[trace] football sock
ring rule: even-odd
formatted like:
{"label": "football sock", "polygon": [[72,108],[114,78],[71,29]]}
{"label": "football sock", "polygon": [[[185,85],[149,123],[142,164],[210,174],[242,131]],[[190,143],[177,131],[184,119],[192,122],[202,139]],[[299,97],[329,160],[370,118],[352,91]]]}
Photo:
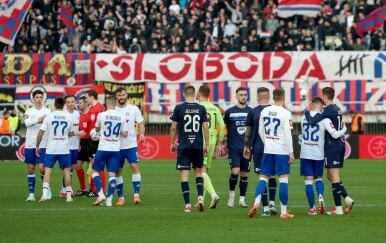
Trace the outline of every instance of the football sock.
{"label": "football sock", "polygon": [[98,192],[98,195],[101,190],[102,189],[101,178],[98,172],[94,172],[92,175],[92,177],[95,187],[97,194]]}
{"label": "football sock", "polygon": [[261,197],[261,201],[263,206],[266,207],[264,206],[268,206],[268,202],[267,191],[267,187]]}
{"label": "football sock", "polygon": [[279,178],[280,185],[279,192],[279,196],[281,204],[281,212],[282,214],[286,214],[287,213],[288,195],[288,178]]}
{"label": "football sock", "polygon": [[349,195],[348,194],[346,190],[342,181],[340,181],[340,184],[342,192],[342,197],[345,198]]}
{"label": "football sock", "polygon": [[234,191],[237,184],[238,176],[239,175],[234,175],[232,173],[229,179],[229,187],[230,191]]}
{"label": "football sock", "polygon": [[121,175],[120,177],[116,177],[116,188],[117,194],[119,198],[123,197],[123,179]]}
{"label": "football sock", "polygon": [[34,193],[35,187],[35,174],[29,174],[28,177],[28,187],[29,193]]}
{"label": "football sock", "polygon": [[139,194],[140,192],[141,177],[140,173],[136,174],[132,174],[132,181],[134,192],[134,194]]}
{"label": "football sock", "polygon": [[66,187],[65,186],[66,194],[67,199],[68,198],[72,198],[72,187],[70,186]]}
{"label": "football sock", "polygon": [[190,204],[189,188],[189,183],[187,182],[181,182],[181,187],[184,200],[185,204]]}
{"label": "football sock", "polygon": [[315,183],[316,190],[318,197],[322,197],[320,196],[324,197],[324,184],[322,180],[323,179],[317,179],[316,178]]}
{"label": "football sock", "polygon": [[63,175],[62,180],[62,192],[64,190],[65,186],[65,179]]}
{"label": "football sock", "polygon": [[275,200],[276,193],[277,187],[277,183],[276,178],[270,178],[268,181],[268,188],[269,196],[269,200],[274,202]]}
{"label": "football sock", "polygon": [[196,177],[196,184],[198,195],[199,196],[203,196],[203,190],[204,184],[203,186],[204,182],[203,177]]}
{"label": "football sock", "polygon": [[116,184],[116,178],[114,177],[110,177],[109,180],[108,192],[107,197],[111,197],[112,199],[115,190]]}
{"label": "football sock", "polygon": [[44,178],[44,173],[40,173],[40,176],[43,181]]}
{"label": "football sock", "polygon": [[83,168],[80,169],[76,171],[80,186],[80,189],[84,191],[85,189],[86,191],[85,180],[85,173]]}
{"label": "football sock", "polygon": [[49,184],[50,183],[43,183],[43,193],[42,197],[47,199],[48,198]]}
{"label": "football sock", "polygon": [[204,180],[204,185],[205,191],[206,191],[211,194],[211,196],[215,194],[216,194],[210,178],[208,174],[206,173],[202,173],[202,176]]}
{"label": "football sock", "polygon": [[314,208],[315,204],[314,194],[313,185],[313,181],[311,180],[305,180],[305,190],[308,202],[310,208]]}
{"label": "football sock", "polygon": [[341,195],[342,193],[340,183],[332,183],[332,192],[335,204],[335,206],[339,206],[343,205],[341,203]]}
{"label": "football sock", "polygon": [[260,178],[260,179],[256,186],[255,191],[255,204],[260,204],[261,199],[262,195],[266,189],[267,179],[265,178]]}
{"label": "football sock", "polygon": [[248,185],[248,177],[240,177],[239,190],[240,188],[240,196],[245,196],[246,194],[247,189]]}
{"label": "football sock", "polygon": [[106,180],[105,171],[103,170],[104,171],[99,171],[99,173],[101,181],[101,185],[103,189],[104,194],[106,191]]}

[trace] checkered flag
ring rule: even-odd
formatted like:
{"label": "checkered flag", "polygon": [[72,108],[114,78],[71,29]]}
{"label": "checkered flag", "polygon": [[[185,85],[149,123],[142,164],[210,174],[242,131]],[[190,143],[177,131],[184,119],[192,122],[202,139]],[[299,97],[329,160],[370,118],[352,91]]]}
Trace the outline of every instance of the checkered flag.
{"label": "checkered flag", "polygon": [[32,0],[0,0],[0,41],[8,45],[13,45],[17,34],[30,7],[32,3]]}

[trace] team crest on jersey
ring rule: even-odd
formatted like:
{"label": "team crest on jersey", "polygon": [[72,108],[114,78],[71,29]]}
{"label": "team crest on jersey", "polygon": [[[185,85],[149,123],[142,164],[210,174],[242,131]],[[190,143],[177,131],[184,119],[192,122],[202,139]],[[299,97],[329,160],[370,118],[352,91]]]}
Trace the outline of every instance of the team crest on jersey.
{"label": "team crest on jersey", "polygon": [[83,124],[82,122],[83,128],[87,128],[87,122],[83,122]]}
{"label": "team crest on jersey", "polygon": [[238,127],[237,130],[238,134],[241,135],[245,134],[246,130],[246,127]]}
{"label": "team crest on jersey", "polygon": [[93,113],[91,116],[91,120],[94,121],[95,119],[95,115]]}

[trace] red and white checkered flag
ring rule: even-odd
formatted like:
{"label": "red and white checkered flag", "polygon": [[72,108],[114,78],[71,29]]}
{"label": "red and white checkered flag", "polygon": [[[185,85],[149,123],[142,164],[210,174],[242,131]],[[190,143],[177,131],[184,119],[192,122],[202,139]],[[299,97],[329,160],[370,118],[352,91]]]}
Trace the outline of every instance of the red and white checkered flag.
{"label": "red and white checkered flag", "polygon": [[15,39],[18,31],[23,22],[24,19],[27,14],[30,7],[32,3],[32,0],[0,0],[0,41],[4,43],[9,45],[13,45]]}

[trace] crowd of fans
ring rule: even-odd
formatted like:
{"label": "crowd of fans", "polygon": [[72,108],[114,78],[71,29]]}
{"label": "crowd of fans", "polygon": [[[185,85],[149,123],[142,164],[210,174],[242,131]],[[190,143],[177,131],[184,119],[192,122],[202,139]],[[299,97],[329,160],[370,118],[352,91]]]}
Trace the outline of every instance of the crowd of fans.
{"label": "crowd of fans", "polygon": [[166,53],[189,52],[280,51],[346,50],[385,50],[385,27],[361,37],[356,34],[356,26],[359,20],[378,7],[384,4],[384,0],[355,0],[348,2],[341,0],[326,0],[322,2],[322,10],[319,16],[315,18],[296,16],[286,19],[280,19],[277,15],[277,1],[271,0],[111,0],[63,0],[62,3],[73,11],[74,32],[70,31],[60,20],[60,9],[56,0],[35,0],[19,32],[14,45],[5,48],[5,52],[28,53],[60,52],[109,53]]}

